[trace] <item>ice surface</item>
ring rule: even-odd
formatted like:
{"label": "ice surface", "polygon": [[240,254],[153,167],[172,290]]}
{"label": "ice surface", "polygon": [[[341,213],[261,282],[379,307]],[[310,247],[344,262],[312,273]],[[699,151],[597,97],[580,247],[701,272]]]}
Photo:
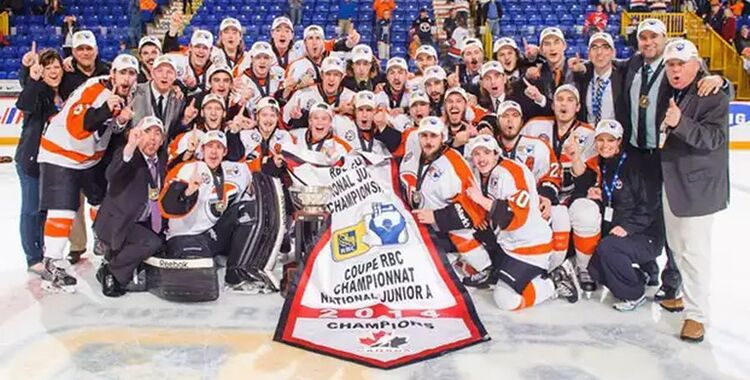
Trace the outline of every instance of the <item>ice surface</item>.
{"label": "ice surface", "polygon": [[[521,312],[508,313],[494,309],[489,291],[470,291],[479,313],[493,340],[442,357],[390,371],[375,370],[272,342],[271,338],[282,302],[278,295],[244,296],[223,294],[217,302],[191,305],[168,303],[143,292],[112,300],[103,296],[93,274],[99,261],[90,254],[74,270],[82,280],[77,294],[48,295],[39,290],[40,279],[27,273],[17,231],[20,196],[14,165],[0,165],[0,228],[4,249],[0,263],[0,379],[416,379],[722,379],[727,378],[750,379],[750,301],[748,279],[750,251],[742,235],[750,233],[747,226],[750,207],[750,152],[731,152],[732,189],[731,207],[716,217],[713,245],[712,322],[702,345],[684,343],[677,338],[681,324],[680,315],[668,313],[652,302],[631,313],[618,313],[611,308],[612,297],[597,291],[592,299],[572,305],[558,299]],[[12,153],[5,147],[0,154]]]}

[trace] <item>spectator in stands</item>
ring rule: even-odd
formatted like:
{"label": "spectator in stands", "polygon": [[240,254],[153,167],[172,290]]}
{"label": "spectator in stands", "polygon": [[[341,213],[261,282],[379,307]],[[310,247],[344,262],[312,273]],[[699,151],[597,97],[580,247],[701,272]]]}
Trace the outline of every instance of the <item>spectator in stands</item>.
{"label": "spectator in stands", "polygon": [[649,10],[647,0],[630,0],[628,8],[630,12],[648,12]]}
{"label": "spectator in stands", "polygon": [[633,49],[636,50],[638,49],[638,42],[637,33],[639,22],[638,17],[633,16],[630,20],[630,24],[626,28],[626,33],[628,45]]}
{"label": "spectator in stands", "polygon": [[352,26],[352,20],[355,14],[357,3],[351,0],[339,0],[338,24],[339,30],[339,37],[346,36],[348,33]]}
{"label": "spectator in stands", "polygon": [[734,41],[734,44],[738,53],[743,57],[750,56],[750,25],[744,24],[741,28]]}
{"label": "spectator in stands", "polygon": [[288,0],[289,8],[289,13],[292,23],[296,25],[300,25],[302,21],[302,14],[303,0]]}
{"label": "spectator in stands", "polygon": [[377,36],[378,54],[380,59],[386,60],[390,58],[391,34],[391,11],[385,11],[382,18],[378,20],[378,28],[377,28],[379,32]]}
{"label": "spectator in stands", "polygon": [[64,17],[63,22],[61,29],[61,32],[64,37],[63,48],[63,57],[71,56],[72,52],[72,46],[73,34],[78,30],[77,23],[76,25],[77,20],[76,16],[72,15],[68,15]]}
{"label": "spectator in stands", "polygon": [[62,59],[56,51],[51,49],[44,50],[37,54],[34,48],[29,53],[25,54],[21,62],[29,72],[29,79],[19,96],[15,106],[24,113],[21,135],[14,159],[21,186],[21,204],[20,227],[21,241],[26,257],[28,271],[41,275],[43,250],[43,229],[46,215],[39,211],[39,166],[36,161],[43,129],[50,117],[56,113],[63,101],[59,94],[59,86],[63,76]]}
{"label": "spectator in stands", "polygon": [[129,25],[128,36],[129,38],[127,46],[131,47],[136,47],[143,33],[143,24],[140,5],[140,0],[130,0],[128,9]]}
{"label": "spectator in stands", "polygon": [[600,0],[599,4],[597,5],[601,5],[606,12],[612,14],[616,13],[617,11],[617,4],[615,0]]}
{"label": "spectator in stands", "polygon": [[718,33],[721,34],[722,29],[724,21],[724,9],[721,4],[720,0],[711,0],[710,5],[710,11],[704,18],[704,22],[707,24]]}
{"label": "spectator in stands", "polygon": [[[380,22],[385,16],[385,11],[391,12],[396,9],[395,0],[373,0],[373,8],[375,15],[375,21],[374,19],[375,27],[375,34],[376,38],[381,34],[380,27]],[[388,59],[381,56],[379,57],[382,59]]]}
{"label": "spectator in stands", "polygon": [[56,25],[59,17],[63,16],[64,9],[62,5],[59,0],[45,0],[46,6],[44,16],[45,14],[45,22],[49,25]]}
{"label": "spectator in stands", "polygon": [[589,13],[586,17],[583,28],[584,33],[592,35],[599,32],[604,32],[608,23],[608,15],[604,11],[604,6],[601,4],[597,4],[595,10]]}
{"label": "spectator in stands", "polygon": [[667,2],[662,0],[648,0],[649,10],[650,12],[655,13],[665,13],[667,10]]}
{"label": "spectator in stands", "polygon": [[433,40],[434,26],[435,26],[434,21],[430,17],[427,8],[421,8],[417,17],[412,24],[410,33],[418,36],[421,44],[432,45],[434,44]]}
{"label": "spectator in stands", "polygon": [[728,8],[731,9],[732,13],[737,17],[741,16],[745,7],[744,0],[730,0]]}
{"label": "spectator in stands", "polygon": [[724,12],[724,17],[722,25],[721,34],[724,39],[731,44],[735,43],[734,42],[734,38],[737,33],[736,26],[736,18],[733,13],[731,9],[725,7]]}
{"label": "spectator in stands", "polygon": [[500,2],[493,0],[489,0],[482,8],[484,14],[486,18],[488,27],[495,38],[499,36],[501,32],[500,27],[500,19],[502,18],[503,14],[502,8]]}

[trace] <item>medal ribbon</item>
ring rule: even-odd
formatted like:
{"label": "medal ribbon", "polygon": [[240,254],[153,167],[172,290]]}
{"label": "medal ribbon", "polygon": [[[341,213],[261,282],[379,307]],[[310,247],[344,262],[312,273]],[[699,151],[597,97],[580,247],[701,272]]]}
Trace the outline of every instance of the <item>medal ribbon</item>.
{"label": "medal ribbon", "polygon": [[606,165],[602,165],[601,171],[602,173],[602,189],[607,197],[607,201],[608,207],[611,207],[613,194],[616,184],[619,179],[620,170],[624,162],[627,157],[627,152],[624,152],[621,157],[615,170],[611,181],[607,184],[606,177]]}

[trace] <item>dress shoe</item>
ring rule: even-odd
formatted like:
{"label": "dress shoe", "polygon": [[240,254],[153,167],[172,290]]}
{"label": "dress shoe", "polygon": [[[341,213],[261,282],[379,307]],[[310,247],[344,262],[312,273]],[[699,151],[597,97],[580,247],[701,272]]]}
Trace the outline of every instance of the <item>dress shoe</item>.
{"label": "dress shoe", "polygon": [[85,249],[83,250],[71,250],[68,255],[68,260],[70,264],[75,264],[81,261],[81,257],[84,253],[85,255],[86,250]]}
{"label": "dress shoe", "polygon": [[705,334],[704,325],[701,323],[690,319],[686,319],[683,324],[683,326],[680,335],[680,339],[690,342],[702,342]]}
{"label": "dress shoe", "polygon": [[102,292],[105,296],[110,297],[119,297],[127,293],[125,287],[120,284],[111,272],[108,265],[104,263],[99,269],[96,274],[97,280],[101,283],[102,287]]}
{"label": "dress shoe", "polygon": [[684,309],[684,303],[682,298],[677,298],[673,299],[665,299],[661,300],[660,305],[661,307],[670,312],[682,312]]}

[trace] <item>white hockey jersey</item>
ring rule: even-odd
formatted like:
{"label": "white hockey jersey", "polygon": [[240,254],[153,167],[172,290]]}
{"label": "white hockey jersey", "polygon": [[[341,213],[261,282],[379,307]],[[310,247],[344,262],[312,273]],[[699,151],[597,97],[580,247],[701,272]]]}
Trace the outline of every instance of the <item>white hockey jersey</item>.
{"label": "white hockey jersey", "polygon": [[70,95],[60,112],[51,118],[41,137],[37,163],[48,163],[72,169],[81,170],[92,167],[99,162],[108,146],[115,124],[114,119],[110,119],[104,122],[112,124],[100,135],[97,131],[90,132],[84,129],[84,120],[88,110],[102,107],[113,92],[107,88],[109,75],[90,78]]}
{"label": "white hockey jersey", "polygon": [[[315,143],[310,143],[307,138],[307,129],[300,128],[290,131],[290,133],[293,138],[298,151],[317,153],[321,155],[326,153],[329,149],[333,149],[333,155],[327,158],[325,161],[333,162],[336,161],[352,150],[351,146],[344,140],[332,134],[327,138]],[[318,162],[314,158],[311,162]]]}
{"label": "white hockey jersey", "polygon": [[242,130],[240,133],[240,138],[245,150],[245,158],[250,165],[251,171],[260,171],[263,157],[268,155],[268,150],[264,153],[263,149],[273,150],[282,149],[294,145],[294,139],[288,131],[282,130],[277,128],[271,135],[269,139],[264,143],[262,135],[257,128],[249,130]]}
{"label": "white hockey jersey", "polygon": [[351,101],[355,95],[355,93],[347,88],[341,87],[339,92],[335,97],[330,97],[323,95],[323,92],[319,86],[311,86],[295,92],[284,107],[283,112],[283,120],[285,124],[288,124],[291,119],[291,113],[294,107],[298,106],[304,111],[309,111],[312,106],[318,103],[326,103],[334,107],[334,108]]}
{"label": "white hockey jersey", "polygon": [[353,151],[362,152],[362,151],[387,156],[391,156],[390,152],[382,142],[372,137],[369,141],[363,137],[355,123],[352,119],[346,116],[336,115],[333,120],[333,127],[334,135],[340,139],[344,140],[349,145]]}
{"label": "white hockey jersey", "polygon": [[[247,111],[254,115],[256,103],[262,98],[268,96],[273,97],[284,81],[285,77],[285,72],[280,66],[272,66],[267,78],[263,80],[256,79],[252,73],[251,69],[244,71],[240,71],[236,78],[235,82],[239,82],[241,86],[248,86],[252,91],[252,96],[246,105]],[[232,95],[232,99],[236,104],[240,99],[240,94],[233,91]]]}
{"label": "white hockey jersey", "polygon": [[534,176],[537,186],[550,186],[557,193],[559,189],[561,181],[561,167],[552,149],[547,142],[535,137],[520,135],[515,146],[511,149],[507,150],[503,147],[502,155],[506,158],[516,161],[524,165],[531,171]]}

